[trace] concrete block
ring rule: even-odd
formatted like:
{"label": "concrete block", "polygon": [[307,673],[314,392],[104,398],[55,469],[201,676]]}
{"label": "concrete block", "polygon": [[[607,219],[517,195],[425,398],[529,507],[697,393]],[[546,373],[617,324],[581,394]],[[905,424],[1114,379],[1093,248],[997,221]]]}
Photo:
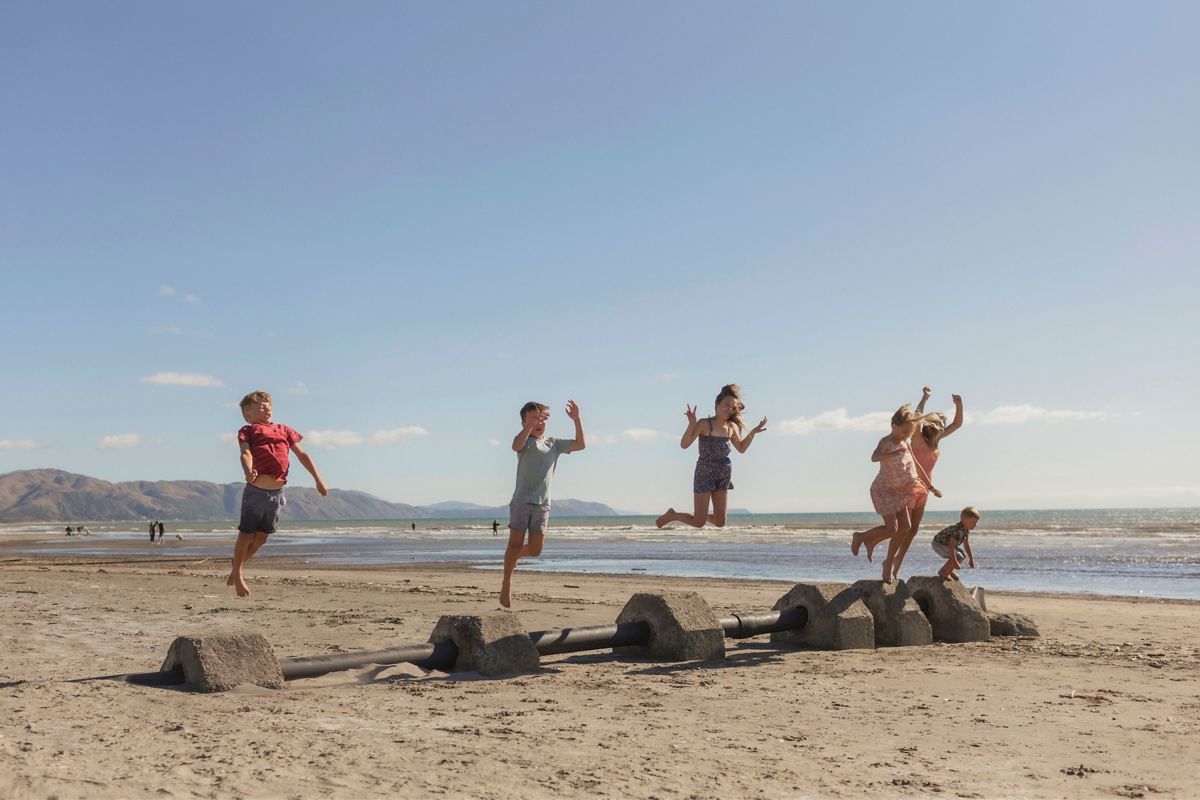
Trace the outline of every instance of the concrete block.
{"label": "concrete block", "polygon": [[989,623],[991,636],[1025,636],[1036,637],[1041,635],[1032,619],[1026,616],[1014,613],[1004,614],[984,611]]}
{"label": "concrete block", "polygon": [[819,583],[815,584],[797,584],[774,604],[773,610],[803,607],[808,611],[808,624],[801,630],[771,633],[771,642],[782,642],[823,649],[843,650],[848,649],[875,649],[875,622],[872,614],[849,585],[841,583]]}
{"label": "concrete block", "polygon": [[458,671],[476,671],[487,677],[499,675],[526,672],[537,672],[540,668],[540,657],[518,616],[510,610],[483,615],[445,615],[440,618],[428,642],[452,641],[458,648],[458,656],[454,669]]}
{"label": "concrete block", "polygon": [[854,583],[851,587],[867,607],[874,619],[875,647],[912,646],[931,645],[933,641],[931,625],[913,599],[904,583],[899,581],[885,583],[881,580],[861,580]]}
{"label": "concrete block", "polygon": [[617,618],[617,623],[645,621],[649,624],[652,631],[649,643],[644,646],[614,648],[614,652],[666,661],[699,661],[725,658],[724,632],[715,614],[702,597],[695,592],[663,591],[655,593],[640,593],[633,595]]}
{"label": "concrete block", "polygon": [[280,666],[272,647],[265,637],[259,634],[239,634],[235,635],[192,636],[178,637],[171,645],[161,668],[164,672],[182,666],[187,682],[201,692],[225,692],[241,684],[250,684],[272,689],[282,689],[284,680]]}
{"label": "concrete block", "polygon": [[912,576],[905,581],[908,590],[930,623],[934,639],[954,643],[981,641],[987,641],[990,637],[990,625],[982,609],[960,581],[949,580],[938,576]]}

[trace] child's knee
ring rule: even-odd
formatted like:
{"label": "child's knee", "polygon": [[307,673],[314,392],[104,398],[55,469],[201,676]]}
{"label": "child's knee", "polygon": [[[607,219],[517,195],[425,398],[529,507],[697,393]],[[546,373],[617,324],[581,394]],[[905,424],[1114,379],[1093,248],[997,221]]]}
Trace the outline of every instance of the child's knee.
{"label": "child's knee", "polygon": [[727,520],[724,515],[714,515],[713,524],[716,527],[720,528],[725,526]]}

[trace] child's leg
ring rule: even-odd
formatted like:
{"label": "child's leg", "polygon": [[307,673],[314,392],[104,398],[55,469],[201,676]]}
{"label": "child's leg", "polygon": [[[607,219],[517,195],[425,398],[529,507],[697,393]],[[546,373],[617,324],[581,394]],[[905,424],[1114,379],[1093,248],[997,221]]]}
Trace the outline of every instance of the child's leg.
{"label": "child's leg", "polygon": [[894,580],[892,572],[894,559],[898,546],[908,532],[911,525],[910,509],[905,508],[896,513],[896,522],[897,528],[895,534],[890,538],[888,554],[882,565],[883,570],[882,575],[883,582],[889,584]]}
{"label": "child's leg", "polygon": [[722,527],[726,524],[727,518],[727,490],[715,490],[711,494],[713,513],[707,515],[707,521],[718,527]]}
{"label": "child's leg", "polygon": [[261,532],[248,533],[240,531],[238,537],[232,562],[232,569],[226,585],[235,587],[238,597],[246,597],[251,593],[243,577],[243,567],[249,559],[268,540],[268,534]]}
{"label": "child's leg", "polygon": [[884,524],[863,532],[857,532],[853,534],[851,547],[853,555],[857,556],[859,547],[865,544],[867,548],[867,560],[873,562],[873,549],[878,543],[895,535],[899,532],[896,514],[881,515]]}
{"label": "child's leg", "polygon": [[910,511],[910,531],[902,537],[897,537],[899,542],[893,562],[893,577],[898,577],[898,573],[903,560],[907,552],[919,529],[920,524],[923,518],[925,507],[920,506]]}
{"label": "child's leg", "polygon": [[708,520],[708,511],[711,492],[694,494],[694,514],[687,514],[678,512],[671,508],[656,520],[656,525],[660,528],[671,522],[679,521],[697,528],[702,527]]}
{"label": "child's leg", "polygon": [[501,605],[506,608],[511,607],[511,589],[512,575],[517,562],[523,551],[526,531],[518,531],[510,529],[509,541],[504,556],[504,568],[501,591],[499,600]]}

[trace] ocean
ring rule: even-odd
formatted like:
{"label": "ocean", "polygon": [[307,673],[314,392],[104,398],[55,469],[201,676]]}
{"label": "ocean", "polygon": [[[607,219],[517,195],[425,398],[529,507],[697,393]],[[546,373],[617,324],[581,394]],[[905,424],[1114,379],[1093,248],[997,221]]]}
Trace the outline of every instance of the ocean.
{"label": "ocean", "polygon": [[[769,514],[731,517],[725,528],[654,527],[654,516],[552,518],[541,558],[522,560],[517,570],[842,582],[879,577],[886,543],[877,550],[875,565],[849,553],[850,533],[875,525],[879,518],[866,513],[832,514]],[[1157,509],[987,511],[970,538],[978,568],[960,570],[964,583],[999,590],[1068,592],[1200,600],[1200,508]],[[415,533],[409,521],[285,522],[261,553],[301,563],[326,564],[394,564],[418,562],[469,562],[483,570],[499,570],[507,537],[503,519],[499,535],[492,535],[490,519],[418,520]],[[63,524],[10,524],[0,527],[0,538],[5,534],[46,534],[6,551],[10,554],[95,557],[108,553],[104,541],[145,539],[147,560],[228,557],[230,549],[225,539],[233,534],[234,523],[168,523],[167,546],[151,548],[142,523],[89,523],[92,538],[65,537]],[[944,563],[929,547],[934,533],[957,520],[956,512],[929,512],[905,560],[901,575],[932,574]]]}

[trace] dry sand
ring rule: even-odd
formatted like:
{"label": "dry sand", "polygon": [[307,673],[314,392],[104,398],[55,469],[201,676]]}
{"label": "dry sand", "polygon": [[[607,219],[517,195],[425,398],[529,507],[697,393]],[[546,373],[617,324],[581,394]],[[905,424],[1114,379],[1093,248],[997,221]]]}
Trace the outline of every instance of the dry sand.
{"label": "dry sand", "polygon": [[[496,679],[422,672],[414,667],[378,667],[290,683],[284,691],[249,690],[217,695],[80,678],[157,669],[172,639],[182,633],[263,632],[281,657],[378,648],[425,641],[440,614],[494,611],[499,574],[456,565],[324,569],[256,559],[249,568],[253,597],[241,601],[224,585],[225,567],[211,562],[146,563],[146,547],[127,543],[108,556],[70,562],[11,558],[0,543],[0,798],[249,797],[558,797],[715,798],[770,797],[1200,797],[1199,602],[990,593],[988,609],[1029,614],[1040,626],[1043,638],[870,651],[809,652],[756,639],[730,643],[726,662],[661,664],[596,653],[544,658],[541,673]],[[697,589],[718,612],[768,609],[790,586],[778,582],[517,573],[515,606],[529,630],[612,622],[631,593],[656,587]]]}

